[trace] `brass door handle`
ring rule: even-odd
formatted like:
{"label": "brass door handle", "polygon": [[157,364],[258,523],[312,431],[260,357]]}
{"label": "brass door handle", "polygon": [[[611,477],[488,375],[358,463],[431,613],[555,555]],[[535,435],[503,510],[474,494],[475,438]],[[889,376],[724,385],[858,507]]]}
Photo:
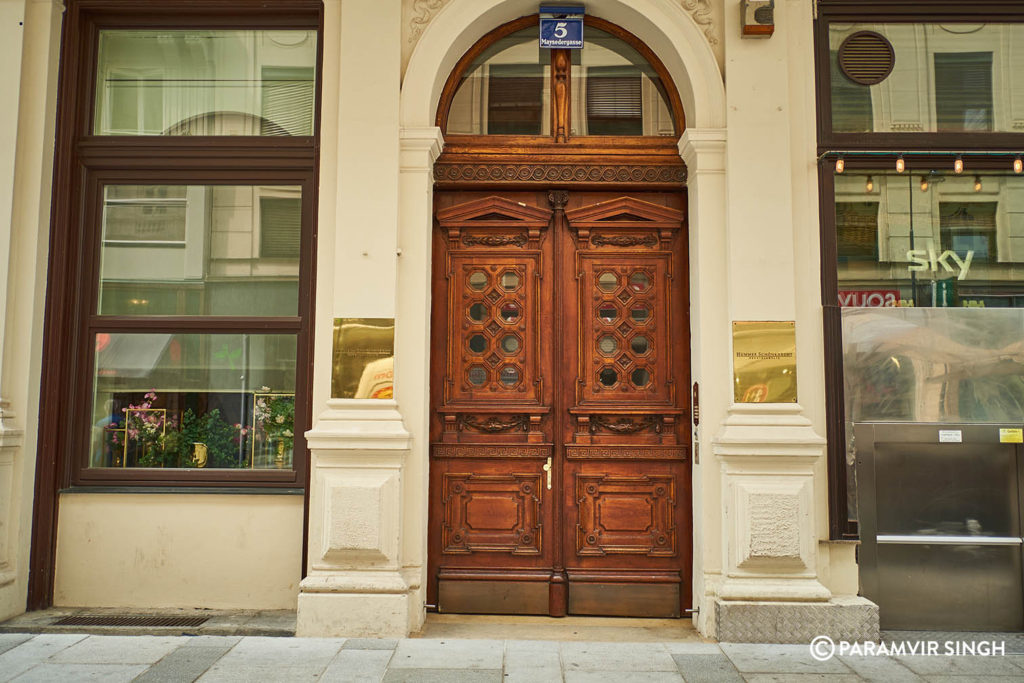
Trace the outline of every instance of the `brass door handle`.
{"label": "brass door handle", "polygon": [[551,491],[552,485],[552,461],[551,457],[548,457],[546,463],[544,464],[542,469],[546,472],[546,481],[547,489]]}

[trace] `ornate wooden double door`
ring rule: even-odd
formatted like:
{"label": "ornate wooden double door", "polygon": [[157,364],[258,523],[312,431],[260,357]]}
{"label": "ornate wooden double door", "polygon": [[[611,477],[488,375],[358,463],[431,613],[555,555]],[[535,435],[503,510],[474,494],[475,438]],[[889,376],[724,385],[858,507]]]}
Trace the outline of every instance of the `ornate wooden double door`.
{"label": "ornate wooden double door", "polygon": [[431,459],[429,601],[442,612],[651,616],[681,616],[690,605],[691,537],[688,280],[684,196],[679,192],[551,191],[437,191],[433,262]]}

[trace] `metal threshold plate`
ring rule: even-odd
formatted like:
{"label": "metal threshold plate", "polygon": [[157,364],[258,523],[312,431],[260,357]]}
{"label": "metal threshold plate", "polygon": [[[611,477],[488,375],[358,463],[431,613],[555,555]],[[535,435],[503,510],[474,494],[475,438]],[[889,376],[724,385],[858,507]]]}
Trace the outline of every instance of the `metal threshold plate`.
{"label": "metal threshold plate", "polygon": [[196,627],[205,623],[209,617],[196,617],[145,615],[75,615],[60,619],[51,625],[58,626],[99,626],[122,627]]}

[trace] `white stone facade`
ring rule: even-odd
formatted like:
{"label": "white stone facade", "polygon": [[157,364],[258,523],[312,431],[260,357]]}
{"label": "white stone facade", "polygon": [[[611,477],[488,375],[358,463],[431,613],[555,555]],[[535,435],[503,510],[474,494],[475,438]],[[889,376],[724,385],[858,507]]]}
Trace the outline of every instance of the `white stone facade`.
{"label": "white stone facade", "polygon": [[[71,515],[62,513],[58,522],[57,603],[90,605],[92,584],[74,568],[88,566],[115,584],[191,534],[245,534],[245,523],[211,521],[263,512],[261,533],[152,570],[121,604],[138,607],[189,606],[221,594],[225,608],[298,607],[299,636],[403,636],[420,628],[425,615],[428,499],[429,335],[433,164],[443,148],[444,138],[434,122],[441,89],[458,59],[481,37],[506,21],[537,12],[537,3],[524,0],[324,0],[324,14],[314,363],[306,576],[300,581],[298,549],[303,541],[301,497],[281,503],[277,496],[228,496],[216,503],[200,494],[161,494],[164,500],[198,509],[217,528],[195,528],[195,516],[165,518],[161,534],[152,533],[153,518],[142,515],[117,525],[129,558],[96,550],[110,544],[77,543],[119,505],[106,494],[65,495]],[[829,611],[832,636],[862,633],[843,620],[847,610],[871,607],[858,599],[853,548],[828,541],[822,322],[820,294],[812,2],[777,1],[775,35],[766,41],[740,38],[740,0],[589,0],[586,11],[631,31],[660,57],[680,93],[687,121],[678,149],[687,166],[692,380],[701,383],[700,425],[693,430],[693,600],[696,625],[703,634],[744,633],[753,638],[779,638],[755,627],[765,610],[803,609],[811,602]],[[0,110],[11,144],[0,146],[0,444],[0,618],[24,610],[31,531],[49,212],[61,6],[48,0],[2,0],[0,10],[7,19],[24,16],[24,26],[0,23],[8,94]],[[799,404],[745,406],[732,404],[731,322],[755,320],[796,321]],[[395,318],[395,400],[330,400],[332,322],[335,317]],[[267,561],[271,588],[226,592],[228,574],[208,573],[200,590],[185,590],[182,578],[199,563],[222,564]]]}

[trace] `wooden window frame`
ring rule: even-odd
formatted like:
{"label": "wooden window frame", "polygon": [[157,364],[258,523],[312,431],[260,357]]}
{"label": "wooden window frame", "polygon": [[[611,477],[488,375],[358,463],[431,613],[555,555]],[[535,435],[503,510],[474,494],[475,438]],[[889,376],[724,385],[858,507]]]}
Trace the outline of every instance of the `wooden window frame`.
{"label": "wooden window frame", "polygon": [[[311,420],[316,215],[318,176],[318,141],[323,43],[323,8],[320,0],[142,0],[68,0],[63,22],[50,231],[33,535],[28,605],[31,610],[47,606],[52,598],[58,495],[64,489],[104,491],[193,490],[281,493],[304,491],[308,485],[308,457],[303,432]],[[90,393],[95,359],[88,341],[100,327],[105,332],[131,332],[294,334],[296,338],[296,395],[293,470],[124,469],[87,468]],[[293,317],[170,316],[98,316],[100,227],[103,184],[148,184],[237,185],[289,185],[302,187],[302,224],[297,310]],[[197,137],[93,135],[99,29],[206,29],[237,30],[306,29],[317,33],[313,135],[300,137],[236,136]]]}
{"label": "wooden window frame", "polygon": [[845,410],[843,375],[841,308],[838,299],[838,273],[835,204],[835,163],[840,153],[850,153],[845,159],[847,171],[862,172],[894,170],[898,150],[903,153],[908,174],[934,169],[952,169],[955,158],[959,153],[972,170],[1010,170],[1014,156],[1024,149],[1024,133],[990,132],[894,133],[836,133],[832,131],[831,75],[828,28],[829,23],[1024,23],[1024,4],[1016,0],[980,0],[966,4],[960,0],[933,0],[924,4],[910,0],[817,0],[817,14],[814,27],[818,146],[821,302],[823,314],[829,525],[830,538],[834,540],[855,540],[859,538],[858,522],[847,513],[847,482]]}

